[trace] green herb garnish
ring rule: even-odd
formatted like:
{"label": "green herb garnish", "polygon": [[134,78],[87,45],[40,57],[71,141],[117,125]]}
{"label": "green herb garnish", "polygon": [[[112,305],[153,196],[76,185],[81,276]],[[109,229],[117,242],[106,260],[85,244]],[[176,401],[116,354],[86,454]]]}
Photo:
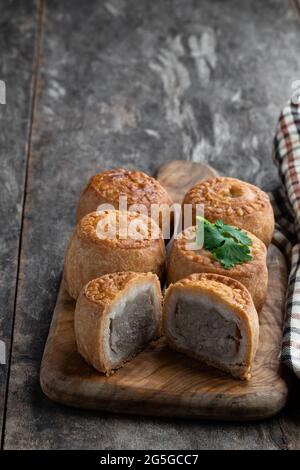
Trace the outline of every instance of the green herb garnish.
{"label": "green herb garnish", "polygon": [[[217,220],[214,224],[199,216],[198,215],[197,220],[204,225],[204,248],[210,251],[214,259],[220,262],[220,263],[225,269],[229,269],[233,267],[237,264],[245,263],[251,260],[250,248],[252,241],[245,231],[230,225],[224,224],[222,220]],[[200,245],[201,239],[200,224],[197,224],[196,229],[196,243]]]}

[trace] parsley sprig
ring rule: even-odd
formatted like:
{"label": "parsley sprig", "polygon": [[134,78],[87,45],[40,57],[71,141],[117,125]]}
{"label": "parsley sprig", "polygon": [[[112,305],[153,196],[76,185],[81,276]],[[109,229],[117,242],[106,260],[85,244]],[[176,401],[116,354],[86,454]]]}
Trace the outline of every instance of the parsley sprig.
{"label": "parsley sprig", "polygon": [[212,257],[219,262],[226,269],[230,269],[237,264],[245,263],[251,260],[252,258],[249,247],[251,246],[252,242],[251,238],[242,230],[230,225],[224,224],[222,220],[217,220],[214,224],[203,218],[198,215],[197,220],[198,222],[196,228],[196,243],[200,245],[201,241],[200,223],[204,223],[204,248],[208,250],[212,253]]}

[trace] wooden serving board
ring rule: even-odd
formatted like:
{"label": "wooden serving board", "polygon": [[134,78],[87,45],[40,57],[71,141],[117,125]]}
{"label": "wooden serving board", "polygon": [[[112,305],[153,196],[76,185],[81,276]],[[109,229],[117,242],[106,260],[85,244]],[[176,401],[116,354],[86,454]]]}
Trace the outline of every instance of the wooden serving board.
{"label": "wooden serving board", "polygon": [[207,165],[185,160],[170,160],[160,167],[156,176],[160,182],[167,190],[174,203],[181,203],[186,192],[200,180],[217,177],[218,175],[217,171],[211,167]]}
{"label": "wooden serving board", "polygon": [[[41,366],[40,380],[43,391],[52,400],[75,407],[118,412],[153,415],[234,420],[249,420],[267,418],[279,412],[286,403],[288,392],[288,383],[280,364],[280,357],[284,304],[287,281],[287,271],[284,257],[276,247],[271,244],[268,255],[269,277],[269,287],[266,302],[260,315],[260,342],[254,365],[252,379],[248,382],[238,380],[225,373],[209,367],[168,348],[162,339],[152,343],[145,350],[110,377],[100,374],[86,363],[77,352],[74,335],[73,321],[75,304],[61,285]],[[179,173],[170,172],[170,180],[166,176],[166,164],[164,168],[164,185],[168,191],[169,184],[174,192],[174,177],[182,190],[183,178],[188,185],[190,170],[189,162],[180,163],[182,175],[180,183]],[[199,180],[203,175],[203,167],[198,167]],[[195,183],[195,172],[191,176]],[[186,163],[187,175],[183,170]]]}

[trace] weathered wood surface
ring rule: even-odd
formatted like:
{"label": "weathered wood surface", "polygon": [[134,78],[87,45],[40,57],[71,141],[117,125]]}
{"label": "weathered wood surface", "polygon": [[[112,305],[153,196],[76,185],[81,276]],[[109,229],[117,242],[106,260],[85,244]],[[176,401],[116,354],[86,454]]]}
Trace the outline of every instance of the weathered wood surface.
{"label": "weathered wood surface", "polygon": [[12,364],[7,413],[5,448],[160,448],[164,449],[223,448],[271,449],[300,447],[300,408],[297,388],[289,409],[267,422],[247,424],[194,422],[170,419],[119,417],[101,413],[78,411],[53,404],[43,397],[38,381],[40,362],[58,290],[66,241],[75,220],[75,205],[79,191],[89,176],[99,168],[121,165],[137,167],[152,174],[165,160],[187,158],[202,162],[206,161],[222,172],[248,180],[268,189],[277,184],[277,173],[271,162],[271,141],[279,109],[291,93],[291,80],[298,77],[300,66],[299,48],[300,42],[298,21],[288,3],[277,0],[242,2],[235,0],[223,1],[219,0],[156,2],[126,0],[90,1],[84,3],[78,0],[62,2],[56,1],[47,2],[43,31],[42,52],[27,191]]}
{"label": "weathered wood surface", "polygon": [[8,374],[16,289],[20,234],[21,229],[24,195],[27,152],[27,140],[30,127],[30,120],[32,101],[31,87],[32,79],[34,48],[34,41],[36,29],[36,5],[34,1],[12,1],[0,3],[0,49],[1,53],[0,66],[0,80],[5,82],[6,90],[6,105],[2,101],[2,93],[0,108],[0,216],[1,223],[0,234],[0,260],[1,272],[0,295],[0,348],[1,352],[0,363],[0,440],[2,433],[2,421],[5,408],[6,398],[5,398]]}

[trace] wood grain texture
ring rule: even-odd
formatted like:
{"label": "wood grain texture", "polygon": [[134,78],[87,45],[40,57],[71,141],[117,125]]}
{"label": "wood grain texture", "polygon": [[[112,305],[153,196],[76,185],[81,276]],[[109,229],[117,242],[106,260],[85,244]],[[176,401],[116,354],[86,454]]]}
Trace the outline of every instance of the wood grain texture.
{"label": "wood grain texture", "polygon": [[30,125],[32,102],[31,84],[34,56],[36,25],[35,21],[37,10],[36,1],[23,2],[15,0],[10,2],[0,2],[0,48],[1,52],[0,69],[0,80],[4,80],[6,87],[6,104],[0,104],[0,122],[1,126],[0,139],[0,218],[1,222],[0,237],[0,259],[1,273],[0,296],[0,333],[1,347],[0,376],[0,441],[2,429],[2,417],[5,410],[6,399],[5,395],[6,385],[9,373],[9,364],[16,291],[20,236],[21,231],[26,169],[28,136]]}
{"label": "wood grain texture", "polygon": [[[158,449],[283,449],[300,444],[296,437],[299,420],[299,400],[294,400],[290,420],[286,422],[286,411],[262,424],[257,422],[242,424],[147,417],[133,417],[78,410],[57,405],[44,398],[39,385],[39,367],[60,282],[65,246],[75,220],[75,207],[79,192],[89,177],[100,169],[119,166],[136,167],[153,175],[158,166],[170,159],[197,159],[201,162],[208,162],[221,172],[248,180],[268,190],[278,183],[277,172],[271,161],[271,141],[279,110],[290,94],[290,82],[300,68],[298,19],[294,17],[287,2],[276,0],[241,2],[234,0],[173,1],[117,0],[83,2],[79,0],[46,1],[42,52],[27,190],[13,350],[6,423],[5,448]],[[164,80],[170,85],[180,83],[180,95],[165,87]],[[195,36],[197,49],[203,41],[205,49],[204,55],[195,50]],[[189,111],[192,107],[194,119],[189,120]],[[184,120],[180,112],[184,108]]]}
{"label": "wood grain texture", "polygon": [[208,165],[196,163],[191,161],[179,160],[170,160],[160,167],[157,172],[156,177],[161,184],[166,188],[174,203],[181,203],[184,196],[189,189],[202,179],[206,179],[218,176],[218,172]]}

